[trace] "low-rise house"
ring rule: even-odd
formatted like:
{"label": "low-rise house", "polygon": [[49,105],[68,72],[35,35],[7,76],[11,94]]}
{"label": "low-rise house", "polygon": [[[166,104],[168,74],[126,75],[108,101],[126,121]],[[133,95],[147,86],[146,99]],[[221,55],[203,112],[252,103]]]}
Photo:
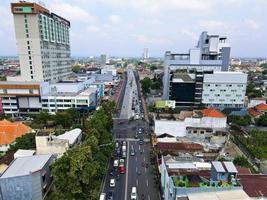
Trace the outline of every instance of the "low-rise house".
{"label": "low-rise house", "polygon": [[248,105],[249,109],[251,107],[254,107],[260,104],[266,104],[267,98],[263,97],[256,97],[258,98],[254,98],[250,99],[250,101]]}
{"label": "low-rise house", "polygon": [[21,157],[33,156],[36,152],[35,150],[28,150],[22,149],[18,149],[14,154],[14,159]]}
{"label": "low-rise house", "polygon": [[15,139],[21,136],[31,132],[33,131],[30,127],[26,125],[21,122],[11,122],[7,120],[1,120],[0,123],[0,152],[4,152],[8,150],[11,143],[12,144],[15,140]]}
{"label": "low-rise house", "polygon": [[36,138],[35,136],[37,154],[53,154],[59,156],[63,155],[66,151],[75,145],[80,143],[81,142],[82,134],[82,130],[77,128],[58,136],[57,136],[45,133],[46,132],[41,132],[37,133]]}
{"label": "low-rise house", "polygon": [[248,109],[248,111],[251,117],[252,116],[253,118],[257,118],[266,113],[267,113],[267,104],[263,103],[262,103],[260,104],[259,104],[255,106]]}
{"label": "low-rise house", "polygon": [[198,110],[194,110],[188,117],[188,113],[184,118],[176,117],[179,119],[175,120],[155,120],[155,132],[156,136],[158,136],[165,133],[169,134],[175,137],[183,137],[187,135],[188,133],[191,134],[196,134],[215,133],[216,131],[220,131],[224,130],[227,126],[227,117],[222,113],[216,109],[212,108],[206,108],[208,109]]}
{"label": "low-rise house", "polygon": [[42,200],[47,193],[51,184],[52,180],[51,169],[50,167],[54,159],[53,155],[35,155],[33,156],[21,157],[14,160],[4,172],[0,178],[0,197],[4,200],[30,200],[28,199],[37,200]]}
{"label": "low-rise house", "polygon": [[[165,200],[190,199],[190,195],[197,194],[204,195],[204,193],[227,191],[243,190],[243,189],[239,182],[232,175],[237,173],[234,173],[234,169],[236,170],[233,164],[229,163],[223,164],[225,171],[230,172],[227,177],[231,177],[231,180],[227,179],[221,180],[221,174],[219,176],[218,173],[222,173],[220,170],[214,170],[214,164],[207,162],[187,160],[182,161],[178,159],[167,156],[162,158],[160,170],[161,174],[161,187],[163,195]],[[219,178],[214,180],[214,176]]]}

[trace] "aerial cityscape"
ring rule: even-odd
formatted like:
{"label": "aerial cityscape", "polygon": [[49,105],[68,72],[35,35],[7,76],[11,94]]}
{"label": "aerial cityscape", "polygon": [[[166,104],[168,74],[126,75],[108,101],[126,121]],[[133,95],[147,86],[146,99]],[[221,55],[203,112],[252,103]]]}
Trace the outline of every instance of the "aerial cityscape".
{"label": "aerial cityscape", "polygon": [[266,17],[267,0],[207,0],[203,1],[197,0],[116,0],[102,1],[66,0],[36,1],[2,0],[0,7],[1,28],[0,34],[0,200],[231,200],[260,200],[267,199],[267,93]]}

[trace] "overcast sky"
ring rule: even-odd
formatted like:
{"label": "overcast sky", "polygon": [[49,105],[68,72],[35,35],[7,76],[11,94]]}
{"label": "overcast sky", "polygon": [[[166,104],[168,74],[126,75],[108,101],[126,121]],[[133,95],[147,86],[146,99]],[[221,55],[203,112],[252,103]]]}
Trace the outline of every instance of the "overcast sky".
{"label": "overcast sky", "polygon": [[[148,47],[151,56],[163,56],[165,51],[169,50],[181,53],[187,53],[188,49],[194,46],[200,33],[205,30],[212,34],[219,34],[223,36],[227,36],[232,47],[231,56],[250,57],[267,57],[267,0],[43,0],[47,8],[67,19],[71,22],[70,36],[71,44],[71,52],[72,56],[97,56],[102,53],[106,53],[115,56],[141,56],[144,47]],[[10,0],[1,0],[0,9],[0,55],[17,55],[16,45],[14,31],[13,18],[10,11]]]}

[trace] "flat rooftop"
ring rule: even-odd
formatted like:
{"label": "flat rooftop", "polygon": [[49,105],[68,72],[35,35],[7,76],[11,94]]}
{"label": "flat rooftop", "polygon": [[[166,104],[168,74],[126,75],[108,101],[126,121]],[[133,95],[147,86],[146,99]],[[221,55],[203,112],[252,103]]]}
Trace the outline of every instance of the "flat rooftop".
{"label": "flat rooftop", "polygon": [[35,156],[20,157],[16,159],[13,161],[2,175],[0,178],[0,179],[13,177],[29,175],[31,173],[41,170],[44,166],[49,160],[52,156],[53,155],[33,155]]}

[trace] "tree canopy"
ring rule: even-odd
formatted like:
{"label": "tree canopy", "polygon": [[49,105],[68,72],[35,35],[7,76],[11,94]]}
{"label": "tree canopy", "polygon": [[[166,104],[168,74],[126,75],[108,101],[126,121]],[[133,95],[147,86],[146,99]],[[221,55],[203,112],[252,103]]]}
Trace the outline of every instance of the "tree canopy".
{"label": "tree canopy", "polygon": [[99,191],[102,179],[106,172],[107,164],[112,151],[114,147],[113,145],[107,145],[103,147],[99,146],[102,144],[107,144],[111,143],[112,139],[111,131],[112,127],[112,115],[115,111],[115,102],[104,102],[99,110],[95,111],[91,119],[85,123],[84,132],[85,137],[81,145],[69,150],[59,159],[52,165],[52,172],[54,177],[55,191],[51,198],[52,199],[85,199],[96,200],[99,196]]}

